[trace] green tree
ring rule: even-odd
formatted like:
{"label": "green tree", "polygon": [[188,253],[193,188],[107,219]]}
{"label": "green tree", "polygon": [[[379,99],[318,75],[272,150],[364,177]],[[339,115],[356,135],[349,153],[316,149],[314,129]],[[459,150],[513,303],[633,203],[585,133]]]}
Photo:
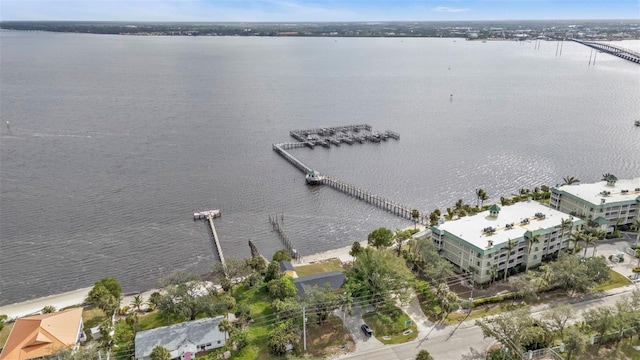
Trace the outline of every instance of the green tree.
{"label": "green tree", "polygon": [[359,241],[358,243],[357,241],[353,243],[350,252],[349,250],[349,255],[353,257],[357,257],[362,251],[362,246]]}
{"label": "green tree", "polygon": [[567,360],[571,360],[579,357],[584,353],[587,347],[587,338],[578,327],[573,326],[567,329],[566,339],[564,339],[565,349],[567,355]]}
{"label": "green tree", "polygon": [[521,299],[526,302],[530,303],[538,299],[537,293],[538,289],[538,286],[528,274],[523,274],[519,276],[513,277],[508,279],[510,290],[515,296],[514,299]]}
{"label": "green tree", "polygon": [[511,251],[516,247],[517,243],[517,241],[510,239],[509,239],[504,247],[507,251],[504,273],[504,279],[505,283],[508,275],[509,262],[511,254]]}
{"label": "green tree", "polygon": [[209,294],[215,293],[215,289],[208,286],[199,276],[183,272],[177,272],[161,280],[161,284],[165,293],[162,298],[158,308],[165,319],[170,320],[195,320],[198,315],[202,315],[211,316],[215,314],[216,310]]}
{"label": "green tree", "polygon": [[563,185],[569,185],[573,184],[581,182],[580,181],[580,180],[572,176],[568,176],[563,178]]}
{"label": "green tree", "polygon": [[150,356],[151,360],[171,360],[171,354],[168,349],[167,349],[160,345],[155,346],[152,351]]}
{"label": "green tree", "polygon": [[590,245],[594,245],[594,249],[595,249],[595,245],[598,239],[598,238],[594,236],[591,234],[587,234],[583,239],[585,246],[583,257],[586,258],[586,254],[587,250]]}
{"label": "green tree", "polygon": [[95,345],[91,344],[87,344],[74,350],[73,348],[63,348],[59,349],[52,354],[45,359],[47,360],[100,360],[99,349],[97,349]]}
{"label": "green tree", "polygon": [[640,248],[636,248],[635,251],[635,257],[638,258],[638,262],[636,266],[640,266]]}
{"label": "green tree", "polygon": [[491,337],[499,341],[504,345],[508,347],[511,353],[521,355],[526,351],[546,347],[550,341],[551,337],[547,329],[537,320],[531,317],[528,309],[519,309],[509,313],[504,313],[493,317],[476,320],[476,324],[480,327],[485,337]]}
{"label": "green tree", "polygon": [[251,311],[250,306],[246,303],[241,303],[237,305],[236,310],[234,314],[237,320],[241,323],[246,324],[251,318]]}
{"label": "green tree", "polygon": [[50,305],[43,307],[44,308],[40,311],[44,314],[53,313],[56,311],[56,308],[53,306]]}
{"label": "green tree", "polygon": [[265,274],[264,281],[268,283],[272,280],[277,279],[279,279],[282,275],[279,264],[276,260],[270,262],[268,266]]}
{"label": "green tree", "polygon": [[267,263],[263,257],[259,256],[251,258],[245,260],[248,267],[252,269],[255,273],[262,274],[266,271],[267,265]]}
{"label": "green tree", "polygon": [[434,360],[433,358],[427,350],[420,350],[416,357],[416,360]]}
{"label": "green tree", "polygon": [[459,308],[459,299],[457,295],[454,291],[451,291],[446,283],[440,283],[436,290],[436,296],[439,306],[442,311],[443,319],[444,317],[445,321],[449,314]]}
{"label": "green tree", "polygon": [[246,260],[237,259],[237,258],[230,257],[226,258],[225,265],[220,262],[214,262],[212,265],[212,274],[215,280],[221,283],[226,282],[226,286],[222,287],[232,295],[233,295],[233,288],[252,272],[251,268],[248,264]]}
{"label": "green tree", "polygon": [[420,216],[420,212],[416,209],[412,209],[411,212],[411,216],[414,221],[414,229],[417,229],[417,223]]}
{"label": "green tree", "polygon": [[137,331],[137,326],[139,322],[139,317],[138,313],[134,312],[131,312],[126,315],[125,321],[126,323],[130,328],[134,335]]}
{"label": "green tree", "polygon": [[134,296],[131,301],[131,306],[135,308],[139,313],[141,310],[142,305],[145,303],[143,298],[141,294],[138,294]]}
{"label": "green tree", "polygon": [[120,298],[122,291],[120,284],[115,278],[103,278],[95,283],[93,288],[90,291],[85,301],[90,304],[96,306],[105,312],[109,316],[115,312],[119,308],[120,302]]}
{"label": "green tree", "polygon": [[420,275],[426,280],[431,282],[435,280],[444,278],[453,274],[453,265],[439,254],[437,249],[433,244],[431,238],[423,238],[421,239],[413,239],[408,242],[408,251],[405,253],[407,262],[413,271],[419,272]]}
{"label": "green tree", "polygon": [[562,340],[564,340],[564,331],[568,323],[574,319],[576,314],[574,308],[568,304],[565,303],[549,307],[543,314],[542,318],[543,318],[547,326],[554,331],[558,331]]}
{"label": "green tree", "polygon": [[393,239],[394,235],[392,231],[386,228],[382,227],[371,232],[368,236],[368,242],[369,246],[373,246],[377,249],[384,248],[391,246]]}
{"label": "green tree", "polygon": [[[614,329],[616,320],[615,317],[615,311],[613,307],[607,306],[600,306],[598,307],[590,308],[583,314],[584,322],[593,332],[597,333],[601,340],[604,334]],[[600,340],[599,345],[603,342]]]}
{"label": "green tree", "polygon": [[2,330],[6,321],[8,318],[9,317],[5,314],[0,314],[0,330]]}
{"label": "green tree", "polygon": [[306,305],[308,314],[311,313],[315,314],[321,326],[324,322],[333,311],[339,308],[341,304],[340,299],[332,290],[328,285],[322,287],[316,286],[310,286],[305,288],[305,292],[302,301]]}
{"label": "green tree", "polygon": [[232,297],[227,295],[220,298],[217,305],[224,312],[226,317],[228,318],[228,315],[231,310],[236,306],[236,302],[235,298]]}
{"label": "green tree", "polygon": [[158,306],[160,303],[162,299],[162,295],[158,291],[154,291],[149,297],[147,303],[150,309],[151,310],[155,310]]}
{"label": "green tree", "polygon": [[290,320],[277,324],[273,330],[269,333],[267,343],[271,354],[281,356],[285,354],[288,345],[292,344],[298,340],[298,335],[295,330],[295,328]]}
{"label": "green tree", "polygon": [[414,278],[403,262],[398,262],[391,252],[387,250],[375,251],[367,247],[355,260],[352,267],[348,270],[346,288],[348,294],[354,298],[364,298],[371,304],[377,307],[391,300],[394,294],[400,302],[409,300],[410,294],[409,290],[410,286],[410,281]]}
{"label": "green tree", "polygon": [[395,233],[394,236],[394,240],[396,244],[396,255],[399,257],[401,254],[402,246],[405,241],[411,238],[411,234],[410,232],[406,230],[402,230],[398,229]]}
{"label": "green tree", "polygon": [[275,252],[272,259],[272,260],[277,262],[282,261],[291,261],[291,257],[289,251],[285,249],[281,249]]}
{"label": "green tree", "polygon": [[272,297],[278,299],[283,300],[290,297],[296,297],[297,291],[292,278],[288,276],[284,276],[277,279],[271,280],[267,285],[268,291]]}
{"label": "green tree", "polygon": [[227,319],[222,319],[218,325],[219,331],[224,333],[225,342],[226,342],[228,334],[232,331],[234,327],[232,323]]}
{"label": "green tree", "polygon": [[530,263],[532,259],[531,256],[531,251],[534,244],[539,244],[540,242],[540,236],[539,234],[535,234],[528,238],[528,243],[527,262],[525,268],[525,272],[528,272],[529,266]]}
{"label": "green tree", "polygon": [[241,350],[248,345],[248,336],[247,331],[234,327],[231,332],[230,335],[230,339],[236,346],[238,350]]}
{"label": "green tree", "polygon": [[585,236],[583,230],[579,230],[570,235],[570,237],[569,241],[573,242],[574,246],[573,247],[573,254],[574,252],[574,255],[577,250],[578,243],[584,240]]}
{"label": "green tree", "polygon": [[476,208],[478,208],[481,199],[485,199],[481,201],[483,201],[487,199],[487,195],[485,191],[483,189],[479,188],[475,190],[476,196]]}

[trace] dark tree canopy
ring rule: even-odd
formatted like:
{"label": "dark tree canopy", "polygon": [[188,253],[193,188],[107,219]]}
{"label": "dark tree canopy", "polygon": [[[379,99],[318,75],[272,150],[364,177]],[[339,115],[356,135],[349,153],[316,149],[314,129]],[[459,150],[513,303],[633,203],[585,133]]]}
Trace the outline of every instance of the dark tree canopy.
{"label": "dark tree canopy", "polygon": [[378,249],[382,247],[388,247],[392,245],[394,234],[391,230],[383,227],[382,227],[375,230],[368,235],[368,242],[369,246],[372,246]]}

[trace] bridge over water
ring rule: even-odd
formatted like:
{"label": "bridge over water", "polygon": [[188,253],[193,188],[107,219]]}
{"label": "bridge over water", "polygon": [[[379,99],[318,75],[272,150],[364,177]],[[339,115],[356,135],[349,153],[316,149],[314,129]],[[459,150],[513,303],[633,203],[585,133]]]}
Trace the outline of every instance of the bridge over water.
{"label": "bridge over water", "polygon": [[635,63],[640,64],[640,53],[618,46],[606,43],[595,42],[591,41],[585,41],[574,39],[570,39],[573,41],[592,48],[602,52],[610,54]]}

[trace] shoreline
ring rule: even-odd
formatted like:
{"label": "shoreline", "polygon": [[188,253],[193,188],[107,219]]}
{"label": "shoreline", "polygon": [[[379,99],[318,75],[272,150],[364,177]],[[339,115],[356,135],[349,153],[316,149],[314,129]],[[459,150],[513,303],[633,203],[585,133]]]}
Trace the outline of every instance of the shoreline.
{"label": "shoreline", "polygon": [[[66,292],[52,295],[16,303],[0,306],[0,314],[7,315],[9,320],[27,316],[37,314],[46,306],[53,306],[58,310],[69,307],[82,305],[92,287],[88,287]],[[343,263],[349,262],[353,261],[353,257],[349,255],[351,245],[347,246],[316,253],[307,256],[303,256],[301,263],[293,263],[294,267],[307,265],[331,259],[338,259]],[[135,295],[142,294],[144,299],[148,299],[150,294],[160,289],[153,289],[149,290],[124,294],[121,301],[121,306],[125,306],[129,305]],[[367,240],[359,241],[363,247],[367,247]],[[424,229],[424,225],[418,225],[418,229]],[[401,229],[403,230],[412,229],[412,226]]]}

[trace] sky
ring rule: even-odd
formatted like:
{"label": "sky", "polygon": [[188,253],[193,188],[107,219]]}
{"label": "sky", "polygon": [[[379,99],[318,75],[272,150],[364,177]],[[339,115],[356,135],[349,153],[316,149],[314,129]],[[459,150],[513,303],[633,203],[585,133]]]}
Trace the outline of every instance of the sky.
{"label": "sky", "polygon": [[435,21],[458,20],[528,20],[585,19],[637,19],[640,23],[640,0],[0,0],[0,20],[101,21],[148,21],[263,22],[360,21]]}

